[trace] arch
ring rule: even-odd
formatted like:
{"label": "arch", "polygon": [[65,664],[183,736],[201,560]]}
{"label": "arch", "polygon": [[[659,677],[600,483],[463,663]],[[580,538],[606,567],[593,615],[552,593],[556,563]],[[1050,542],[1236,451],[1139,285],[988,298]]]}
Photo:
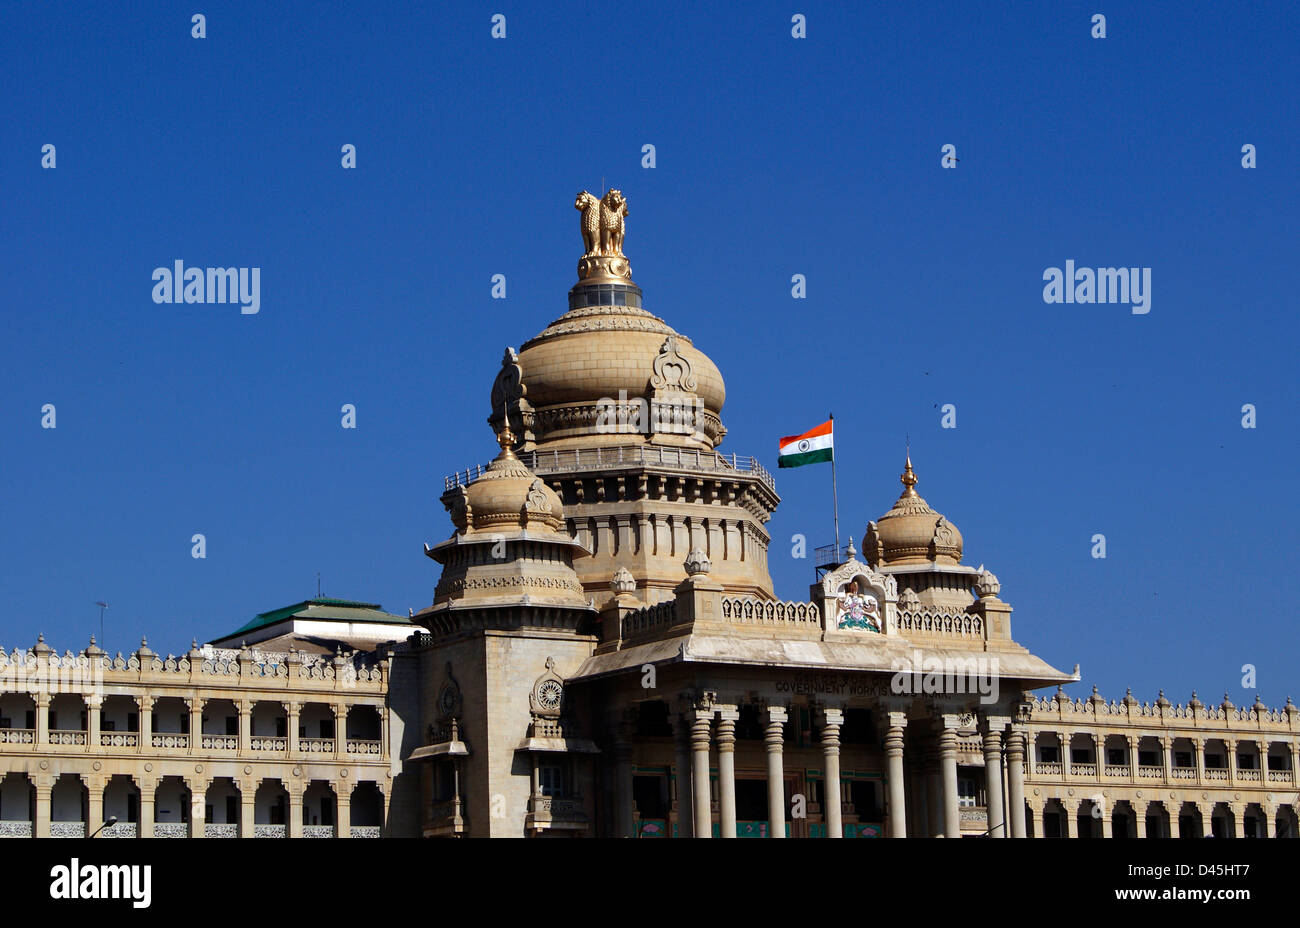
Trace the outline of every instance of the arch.
{"label": "arch", "polygon": [[289,814],[289,794],[284,784],[278,778],[262,780],[256,790],[254,800],[254,837],[287,837],[287,826]]}
{"label": "arch", "polygon": [[302,807],[303,823],[303,837],[334,837],[337,820],[337,797],[330,781],[317,779],[310,782],[304,791]]}
{"label": "arch", "polygon": [[51,812],[50,817],[52,837],[84,837],[88,811],[89,791],[78,774],[65,773],[59,776],[54,782],[51,793]]}
{"label": "arch", "polygon": [[[138,786],[129,774],[117,774],[110,777],[105,784],[103,789],[102,812],[105,822],[112,818],[116,819],[115,824],[105,826],[99,835],[103,837],[137,837],[139,833],[140,796],[141,792]],[[99,823],[93,823],[97,828]]]}
{"label": "arch", "polygon": [[1132,804],[1129,800],[1119,800],[1114,805],[1111,811],[1111,834],[1113,838],[1137,838],[1136,821],[1136,813]]}
{"label": "arch", "polygon": [[240,785],[233,777],[215,777],[206,789],[204,800],[205,806],[205,826],[204,833],[206,837],[225,838],[239,837],[242,796]]}
{"label": "arch", "polygon": [[352,790],[350,803],[351,819],[351,837],[380,837],[384,823],[384,797],[375,781],[363,781],[355,784]]}
{"label": "arch", "polygon": [[346,739],[350,741],[354,740],[363,741],[378,741],[382,739],[382,718],[379,711],[375,706],[367,705],[353,705],[348,711],[346,723]]}
{"label": "arch", "polygon": [[181,776],[167,775],[160,779],[155,791],[154,802],[154,825],[153,832],[155,837],[188,837],[192,798],[190,787]]}
{"label": "arch", "polygon": [[10,772],[0,777],[0,835],[8,837],[32,837],[34,833],[36,793],[35,785],[24,772]]}
{"label": "arch", "polygon": [[1170,814],[1164,803],[1156,801],[1148,803],[1146,808],[1143,812],[1146,823],[1147,838],[1168,838],[1172,835]]}

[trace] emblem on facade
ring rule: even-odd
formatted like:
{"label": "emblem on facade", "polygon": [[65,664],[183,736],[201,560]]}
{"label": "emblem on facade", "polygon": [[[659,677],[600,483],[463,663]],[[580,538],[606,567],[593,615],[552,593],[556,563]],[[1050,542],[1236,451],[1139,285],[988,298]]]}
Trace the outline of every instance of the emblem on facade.
{"label": "emblem on facade", "polygon": [[840,593],[836,600],[837,610],[836,629],[857,629],[880,633],[880,610],[877,598],[869,593],[859,593],[857,581],[852,581],[845,592]]}
{"label": "emblem on facade", "polygon": [[552,512],[552,506],[545,493],[545,485],[540,478],[535,478],[530,485],[526,499],[525,506],[528,511],[547,513]]}
{"label": "emblem on facade", "polygon": [[445,666],[447,679],[440,690],[437,702],[437,706],[440,717],[444,720],[460,716],[462,704],[462,694],[460,686],[452,672],[452,664],[448,661]]}
{"label": "emblem on facade", "polygon": [[537,678],[529,698],[530,709],[536,717],[559,718],[562,713],[564,696],[564,681],[554,670],[554,660],[549,656],[546,661],[546,671]]}
{"label": "emblem on facade", "polygon": [[695,391],[697,384],[697,380],[692,371],[691,363],[678,351],[676,336],[668,336],[652,364],[654,373],[651,379],[651,385],[657,390]]}
{"label": "emblem on facade", "polygon": [[622,251],[625,231],[625,218],[628,214],[627,202],[620,190],[609,190],[601,199],[586,191],[578,192],[574,206],[581,214],[580,228],[585,251],[579,263],[579,279],[599,276],[630,278],[630,266]]}

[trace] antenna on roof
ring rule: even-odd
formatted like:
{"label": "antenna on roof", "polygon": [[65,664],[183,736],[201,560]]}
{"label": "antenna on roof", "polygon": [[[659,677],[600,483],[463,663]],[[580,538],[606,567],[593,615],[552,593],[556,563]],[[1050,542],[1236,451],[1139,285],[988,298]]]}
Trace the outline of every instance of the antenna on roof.
{"label": "antenna on roof", "polygon": [[321,598],[321,576],[319,571],[317,571],[317,598]]}
{"label": "antenna on roof", "polygon": [[104,613],[107,608],[109,608],[109,603],[102,601],[96,601],[96,605],[100,607],[101,629],[100,639],[101,647],[104,640]]}

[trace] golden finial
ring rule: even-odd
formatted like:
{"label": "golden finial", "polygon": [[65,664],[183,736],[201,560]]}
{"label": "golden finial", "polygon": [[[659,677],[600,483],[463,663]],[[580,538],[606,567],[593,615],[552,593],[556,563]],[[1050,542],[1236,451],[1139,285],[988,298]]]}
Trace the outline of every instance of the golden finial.
{"label": "golden finial", "polygon": [[628,208],[626,199],[618,189],[604,190],[599,198],[586,191],[580,191],[575,198],[575,208],[581,212],[580,230],[583,238],[584,252],[578,267],[580,281],[595,278],[625,279],[630,281],[631,273],[628,261],[622,250]]}
{"label": "golden finial", "polygon": [[903,497],[914,497],[917,495],[914,488],[917,483],[917,478],[913,470],[910,458],[910,448],[906,457],[905,471],[900,476],[900,480],[905,488],[902,494]]}
{"label": "golden finial", "polygon": [[502,430],[498,433],[497,440],[502,452],[499,457],[507,459],[515,459],[513,449],[516,439],[509,425],[509,408],[504,402],[502,408]]}

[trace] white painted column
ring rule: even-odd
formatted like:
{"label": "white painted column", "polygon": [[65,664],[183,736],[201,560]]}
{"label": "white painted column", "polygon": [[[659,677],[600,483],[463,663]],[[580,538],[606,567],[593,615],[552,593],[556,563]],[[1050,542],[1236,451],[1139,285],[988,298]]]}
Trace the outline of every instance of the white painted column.
{"label": "white painted column", "polygon": [[1014,727],[1008,736],[1007,747],[1008,806],[1006,813],[1009,829],[1009,836],[1013,838],[1022,838],[1026,837],[1024,776],[1024,768],[1026,749],[1026,733],[1021,729]]}
{"label": "white painted column", "polygon": [[987,824],[990,837],[999,838],[1008,837],[1008,827],[1003,803],[1002,768],[1002,732],[1010,720],[1004,717],[990,716],[985,718],[985,730],[983,734],[983,750],[985,762],[987,805]]}
{"label": "white painted column", "polygon": [[712,838],[712,818],[709,773],[711,727],[714,710],[710,704],[707,708],[694,708],[691,730],[691,742],[693,758],[692,771],[692,785],[694,836],[698,838]]}
{"label": "white painted column", "polygon": [[840,729],[843,722],[843,713],[841,709],[827,708],[822,711],[821,743],[823,750],[824,779],[823,812],[827,838],[842,838],[843,834],[840,774]]}
{"label": "white painted column", "polygon": [[886,714],[888,725],[885,741],[885,750],[887,762],[888,792],[888,833],[890,837],[901,838],[907,837],[906,799],[903,758],[904,750],[904,731],[908,720],[903,712],[891,711]]}
{"label": "white painted column", "polygon": [[958,797],[958,783],[956,759],[958,715],[942,715],[939,720],[941,727],[939,735],[939,754],[943,793],[944,837],[960,838],[960,811]]}
{"label": "white painted column", "polygon": [[785,838],[785,823],[783,757],[784,727],[788,717],[785,707],[769,706],[767,710],[768,718],[765,734],[765,742],[767,754],[769,838]]}
{"label": "white painted column", "polygon": [[719,707],[716,736],[718,745],[719,806],[720,832],[722,838],[737,838],[735,792],[735,725],[740,713],[736,707]]}

